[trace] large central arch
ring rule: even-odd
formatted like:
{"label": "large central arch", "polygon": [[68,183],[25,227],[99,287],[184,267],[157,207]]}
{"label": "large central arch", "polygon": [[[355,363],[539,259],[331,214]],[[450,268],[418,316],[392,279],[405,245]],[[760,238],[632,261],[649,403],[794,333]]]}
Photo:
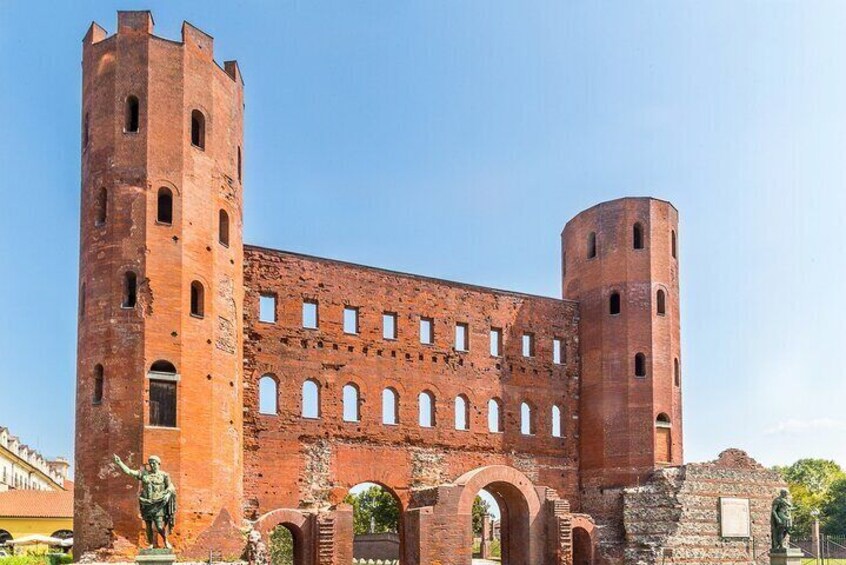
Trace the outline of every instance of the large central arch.
{"label": "large central arch", "polygon": [[541,503],[534,486],[524,474],[513,468],[502,465],[496,465],[478,468],[461,476],[454,484],[462,489],[457,508],[458,519],[464,541],[461,554],[463,563],[470,563],[472,559],[472,506],[477,495],[483,488],[491,493],[500,505],[501,513],[502,565],[518,565],[542,562],[542,545]]}

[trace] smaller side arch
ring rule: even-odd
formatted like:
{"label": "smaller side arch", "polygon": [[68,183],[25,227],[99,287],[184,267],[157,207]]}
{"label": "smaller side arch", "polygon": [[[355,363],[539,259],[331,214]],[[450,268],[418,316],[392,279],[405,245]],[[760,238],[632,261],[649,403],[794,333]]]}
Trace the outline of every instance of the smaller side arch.
{"label": "smaller side arch", "polygon": [[283,508],[271,511],[258,518],[253,524],[253,530],[260,533],[264,542],[268,544],[272,532],[278,526],[284,526],[290,531],[294,540],[294,565],[314,565],[313,555],[316,544],[315,535],[314,516],[294,509]]}

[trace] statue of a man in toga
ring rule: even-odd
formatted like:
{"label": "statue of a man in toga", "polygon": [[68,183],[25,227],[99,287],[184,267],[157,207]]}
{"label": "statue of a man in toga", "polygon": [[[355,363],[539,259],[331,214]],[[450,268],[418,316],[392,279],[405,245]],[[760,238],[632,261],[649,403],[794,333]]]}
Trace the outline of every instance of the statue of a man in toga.
{"label": "statue of a man in toga", "polygon": [[788,497],[789,493],[786,489],[782,489],[779,496],[772,502],[771,523],[772,550],[776,551],[784,551],[786,542],[791,529],[793,525],[792,518],[792,512],[793,506]]}
{"label": "statue of a man in toga", "polygon": [[149,549],[156,547],[157,537],[161,536],[164,548],[172,549],[168,539],[168,534],[173,532],[176,508],[176,492],[168,474],[160,470],[161,464],[160,458],[154,455],[149,457],[147,465],[136,471],[129,468],[118,456],[114,454],[114,461],[122,472],[140,481],[139,504],[142,517],[146,525],[146,533]]}

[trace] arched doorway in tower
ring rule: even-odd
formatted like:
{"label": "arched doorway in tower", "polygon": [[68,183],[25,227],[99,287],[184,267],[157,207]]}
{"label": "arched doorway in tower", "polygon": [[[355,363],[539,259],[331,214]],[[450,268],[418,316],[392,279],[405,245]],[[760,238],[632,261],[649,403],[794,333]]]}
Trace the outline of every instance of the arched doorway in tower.
{"label": "arched doorway in tower", "polygon": [[[487,565],[497,563],[504,565],[523,565],[531,562],[529,547],[530,531],[530,515],[528,503],[522,492],[514,485],[508,482],[492,482],[481,488],[475,496],[483,502],[488,502],[488,509],[495,519],[492,525],[494,540],[488,540],[490,544],[487,555],[474,557],[472,563],[476,565]],[[472,509],[469,524],[472,528]],[[478,506],[474,498],[474,506]]]}
{"label": "arched doorway in tower", "polygon": [[268,543],[268,551],[271,565],[305,565],[305,558],[304,553],[305,549],[302,531],[295,525],[283,522],[275,526],[270,532]]}
{"label": "arched doorway in tower", "polygon": [[593,543],[590,535],[587,530],[581,527],[574,527],[572,531],[573,541],[573,565],[593,565]]}
{"label": "arched doorway in tower", "polygon": [[358,559],[390,562],[395,560],[402,563],[404,551],[402,508],[400,500],[392,490],[380,484],[369,482],[364,482],[352,487],[344,502],[353,507],[353,527],[354,531],[353,550],[353,558]]}

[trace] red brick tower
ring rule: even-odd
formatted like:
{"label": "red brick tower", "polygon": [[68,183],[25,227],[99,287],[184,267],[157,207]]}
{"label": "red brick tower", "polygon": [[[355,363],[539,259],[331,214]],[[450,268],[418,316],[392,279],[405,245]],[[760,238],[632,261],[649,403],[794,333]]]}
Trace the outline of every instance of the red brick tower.
{"label": "red brick tower", "polygon": [[104,29],[93,23],[83,40],[82,145],[80,288],[76,430],[75,552],[77,556],[103,548],[114,557],[131,555],[142,536],[134,481],[116,471],[111,454],[119,454],[131,468],[137,468],[152,454],[160,455],[177,488],[179,505],[174,543],[182,555],[202,553],[209,547],[225,551],[222,533],[240,522],[242,493],[242,331],[243,275],[241,167],[243,84],[236,62],[219,67],[213,59],[213,38],[185,22],[180,43],[154,36],[150,12],[118,12],[118,33],[108,37]]}
{"label": "red brick tower", "polygon": [[580,301],[582,378],[580,390],[580,459],[582,487],[586,495],[586,504],[590,506],[591,492],[635,485],[642,480],[657,466],[682,463],[683,454],[680,381],[681,377],[678,259],[678,212],[670,203],[650,198],[624,198],[597,205],[581,213],[568,222],[562,234],[563,284],[564,297]]}

